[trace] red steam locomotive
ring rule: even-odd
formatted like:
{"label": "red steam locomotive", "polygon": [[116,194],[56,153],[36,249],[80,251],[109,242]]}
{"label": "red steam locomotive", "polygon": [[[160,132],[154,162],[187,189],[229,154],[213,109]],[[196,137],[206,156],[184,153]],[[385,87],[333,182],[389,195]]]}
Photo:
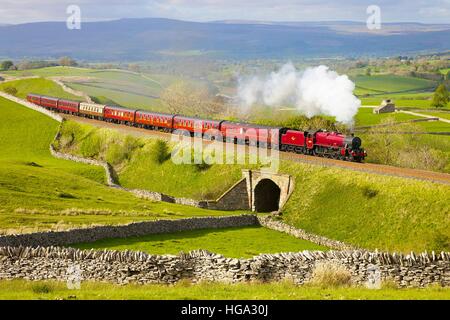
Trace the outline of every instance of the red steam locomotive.
{"label": "red steam locomotive", "polygon": [[361,162],[367,155],[366,151],[361,147],[362,143],[361,139],[352,135],[347,136],[337,132],[329,132],[324,130],[312,131],[300,131],[287,128],[265,126],[246,123],[240,123],[222,120],[199,119],[190,117],[138,110],[129,109],[121,107],[79,102],[33,94],[28,94],[27,101],[53,111],[116,123],[154,130],[161,130],[167,132],[180,132],[194,136],[199,136],[208,140],[217,139],[233,143],[250,145],[263,148],[278,148],[282,151],[292,152],[343,160]]}

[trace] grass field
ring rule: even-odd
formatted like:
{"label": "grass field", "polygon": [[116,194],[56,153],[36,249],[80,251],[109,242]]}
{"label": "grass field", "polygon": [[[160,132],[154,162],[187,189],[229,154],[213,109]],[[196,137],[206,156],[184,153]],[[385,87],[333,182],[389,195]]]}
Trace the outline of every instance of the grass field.
{"label": "grass field", "polygon": [[363,105],[368,105],[375,106],[380,105],[381,101],[385,99],[391,99],[395,100],[396,106],[407,109],[425,109],[430,108],[431,98],[436,86],[436,82],[429,80],[419,78],[391,75],[382,75],[364,76],[360,75],[352,78],[356,84],[355,94],[359,96]]}
{"label": "grass field", "polygon": [[217,229],[206,229],[180,232],[168,234],[157,234],[140,237],[135,237],[124,239],[107,239],[94,242],[71,245],[69,246],[84,249],[89,249],[93,248],[98,249],[129,250],[142,251],[151,254],[177,254],[182,251],[187,252],[193,250],[202,249],[221,254],[227,257],[242,258],[247,258],[264,253],[293,252],[297,252],[305,250],[326,250],[327,248],[286,234],[261,227],[252,227]]}
{"label": "grass field", "polygon": [[441,121],[428,121],[426,122],[421,122],[417,123],[417,125],[427,132],[450,132],[450,123],[448,123]]}
{"label": "grass field", "polygon": [[355,117],[355,127],[362,126],[367,126],[376,125],[380,123],[387,118],[393,118],[397,122],[403,122],[416,119],[420,119],[420,117],[402,113],[394,113],[378,114],[374,114],[372,108],[360,108],[357,113]]}
{"label": "grass field", "polygon": [[[405,110],[420,109],[427,109],[431,108],[431,100],[427,99],[405,99],[405,97],[403,94],[402,99],[393,99],[397,107]],[[384,99],[391,99],[391,94],[386,95],[381,97],[360,98],[362,105],[373,106],[379,106]]]}
{"label": "grass field", "polygon": [[435,117],[443,118],[449,120],[450,120],[450,112],[438,111],[440,110],[436,111],[431,110],[421,111],[420,113],[428,115]]}
{"label": "grass field", "polygon": [[158,96],[151,94],[153,93],[144,87],[141,91],[137,88],[129,89],[128,90],[119,84],[110,84],[102,82],[104,83],[68,83],[68,86],[76,90],[86,92],[89,96],[98,98],[101,97],[108,97],[106,98],[113,101],[117,104],[125,107],[134,108],[138,108],[144,110],[149,110],[163,112],[167,111],[162,106]]}
{"label": "grass field", "polygon": [[178,218],[190,216],[205,216],[234,214],[230,212],[211,211],[165,203],[158,203],[139,199],[130,194],[104,185],[104,172],[102,168],[56,159],[50,155],[49,146],[57,131],[59,124],[46,116],[4,99],[0,97],[0,117],[7,120],[0,125],[0,194],[0,230],[6,233],[9,229],[18,230],[30,230],[69,227],[73,225],[108,224],[123,223],[160,218]]}
{"label": "grass field", "polygon": [[303,300],[307,299],[322,300],[341,300],[345,299],[360,300],[430,300],[438,299],[443,300],[450,299],[450,288],[433,287],[422,289],[406,289],[384,288],[377,290],[373,290],[362,288],[322,288],[310,286],[297,286],[287,282],[274,283],[232,284],[209,283],[191,284],[184,282],[169,286],[165,285],[126,285],[122,286],[104,283],[88,282],[82,282],[80,290],[69,290],[64,282],[48,281],[33,282],[20,280],[0,280],[0,299],[12,299],[27,300],[31,299],[48,300],[62,299],[67,300],[135,300],[148,299],[163,300],[167,299],[188,300],[206,299],[225,300],[241,299],[246,300],[270,300],[274,299],[293,300]]}
{"label": "grass field", "polygon": [[[163,111],[159,98],[160,92],[170,78],[153,75],[146,75],[129,72],[125,70],[99,70],[82,68],[62,67],[50,67],[48,68],[18,71],[9,71],[5,73],[12,76],[37,76],[49,78],[54,77],[58,77],[70,87],[76,90],[82,91],[93,97],[97,98],[101,101],[103,97],[120,105],[132,108],[148,109],[158,111]],[[39,93],[51,95],[45,86],[33,86],[33,91]],[[60,92],[52,90],[53,95],[70,98]],[[31,79],[27,79],[16,82],[27,84]],[[75,82],[71,77],[78,77]],[[10,85],[15,85],[11,81]]]}
{"label": "grass field", "polygon": [[412,180],[347,171],[334,168],[324,168],[294,163],[284,163],[280,171],[293,175],[297,185],[302,187],[295,190],[283,211],[283,221],[311,232],[371,249],[406,251],[441,250],[450,250],[450,206],[448,200],[450,196],[450,186]]}
{"label": "grass field", "polygon": [[19,77],[36,76],[42,77],[65,76],[86,76],[90,74],[94,70],[84,68],[72,67],[66,67],[58,66],[56,67],[50,67],[34,69],[24,70],[5,71],[4,73],[11,76]]}
{"label": "grass field", "polygon": [[25,99],[28,93],[36,93],[38,94],[52,96],[81,101],[81,97],[70,94],[65,91],[58,85],[52,81],[47,79],[41,78],[31,78],[28,79],[12,81],[5,83],[0,83],[0,90],[4,90],[5,87],[15,87],[17,90],[17,97]]}
{"label": "grass field", "polygon": [[[360,108],[357,113],[355,117],[355,126],[358,127],[371,126],[376,125],[381,123],[385,120],[389,118],[394,120],[394,122],[407,122],[412,120],[421,119],[425,118],[417,116],[399,112],[382,114],[373,114],[373,108]],[[450,132],[450,124],[442,121],[427,121],[423,122],[419,122],[415,123],[418,128],[425,132]],[[446,118],[450,118],[450,113],[440,112],[423,111],[419,113],[433,116]]]}
{"label": "grass field", "polygon": [[435,86],[434,82],[429,80],[411,77],[400,76],[392,75],[381,75],[367,76],[360,75],[351,79],[356,82],[356,94],[359,95],[369,93],[369,94],[378,93],[392,93],[406,91],[414,91],[427,89],[431,88]]}

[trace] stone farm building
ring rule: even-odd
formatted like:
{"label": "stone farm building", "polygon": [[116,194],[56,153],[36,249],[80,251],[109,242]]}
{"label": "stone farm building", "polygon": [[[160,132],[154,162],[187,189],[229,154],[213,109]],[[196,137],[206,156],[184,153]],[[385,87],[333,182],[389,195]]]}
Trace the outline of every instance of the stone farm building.
{"label": "stone farm building", "polygon": [[375,114],[386,113],[395,112],[395,104],[393,100],[387,99],[385,100],[383,100],[380,106],[376,108],[374,108],[373,113]]}

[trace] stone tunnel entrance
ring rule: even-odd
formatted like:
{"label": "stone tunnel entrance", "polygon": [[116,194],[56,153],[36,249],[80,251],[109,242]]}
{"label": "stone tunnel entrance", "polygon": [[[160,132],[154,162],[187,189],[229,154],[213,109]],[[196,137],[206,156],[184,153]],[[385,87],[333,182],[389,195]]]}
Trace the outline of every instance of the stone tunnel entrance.
{"label": "stone tunnel entrance", "polygon": [[262,179],[256,186],[254,191],[255,201],[255,212],[270,212],[279,210],[279,207],[281,190],[276,183],[269,179]]}

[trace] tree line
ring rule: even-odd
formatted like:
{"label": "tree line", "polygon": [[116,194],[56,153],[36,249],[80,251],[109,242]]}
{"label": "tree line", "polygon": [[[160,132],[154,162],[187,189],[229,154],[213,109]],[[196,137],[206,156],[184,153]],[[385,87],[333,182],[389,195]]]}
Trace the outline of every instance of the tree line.
{"label": "tree line", "polygon": [[57,66],[69,66],[73,67],[78,66],[78,62],[70,57],[62,57],[56,61],[32,60],[26,60],[15,63],[11,60],[5,60],[0,63],[0,71],[24,70],[41,68]]}

